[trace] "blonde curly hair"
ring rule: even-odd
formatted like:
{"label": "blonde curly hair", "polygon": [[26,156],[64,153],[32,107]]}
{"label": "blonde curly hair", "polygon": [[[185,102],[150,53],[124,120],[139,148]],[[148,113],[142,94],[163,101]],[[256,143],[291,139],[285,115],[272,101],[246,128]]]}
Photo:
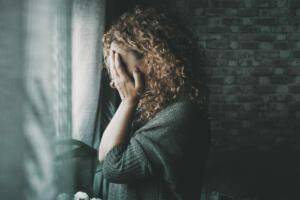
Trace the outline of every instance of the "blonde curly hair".
{"label": "blonde curly hair", "polygon": [[109,73],[109,65],[108,61],[110,46],[113,41],[120,43],[136,52],[137,57],[144,57],[148,67],[150,68],[149,73],[145,75],[145,89],[139,100],[137,107],[138,114],[135,123],[144,123],[150,119],[158,112],[163,109],[168,105],[176,101],[187,99],[197,103],[200,108],[204,108],[206,104],[207,94],[203,73],[200,72],[201,63],[194,64],[192,56],[195,56],[196,44],[192,37],[187,34],[179,25],[168,16],[166,12],[160,12],[155,8],[147,8],[143,9],[137,6],[132,11],[125,12],[110,28],[102,37],[102,41],[104,45],[104,56],[105,68]]}

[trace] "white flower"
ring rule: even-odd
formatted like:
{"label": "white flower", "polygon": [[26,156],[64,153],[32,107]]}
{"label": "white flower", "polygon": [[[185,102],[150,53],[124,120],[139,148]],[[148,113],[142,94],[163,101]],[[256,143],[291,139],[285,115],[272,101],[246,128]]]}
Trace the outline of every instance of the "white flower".
{"label": "white flower", "polygon": [[89,200],[89,197],[86,193],[79,191],[74,195],[74,200]]}

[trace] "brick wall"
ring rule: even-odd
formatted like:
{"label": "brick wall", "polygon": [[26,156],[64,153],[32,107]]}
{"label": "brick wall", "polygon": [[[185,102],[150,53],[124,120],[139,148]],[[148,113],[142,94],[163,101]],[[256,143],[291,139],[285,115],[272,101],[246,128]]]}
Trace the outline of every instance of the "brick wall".
{"label": "brick wall", "polygon": [[207,73],[209,77],[210,101],[210,110],[212,117],[212,128],[215,138],[214,149],[227,150],[235,150],[241,146],[252,145],[251,140],[255,141],[255,146],[263,150],[272,148],[274,145],[283,143],[291,145],[296,149],[300,148],[299,142],[296,138],[300,129],[300,102],[300,1],[282,0],[195,0],[186,1],[177,0],[173,8],[181,11],[190,28],[197,34],[199,47],[204,49],[208,62]]}

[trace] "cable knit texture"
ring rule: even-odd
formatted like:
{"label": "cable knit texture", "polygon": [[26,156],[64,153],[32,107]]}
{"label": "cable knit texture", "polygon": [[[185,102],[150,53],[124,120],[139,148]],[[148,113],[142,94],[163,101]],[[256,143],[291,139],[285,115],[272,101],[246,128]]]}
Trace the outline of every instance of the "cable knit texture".
{"label": "cable knit texture", "polygon": [[188,100],[184,100],[171,104],[159,112],[143,126],[131,132],[131,136],[128,142],[121,143],[113,147],[107,154],[103,163],[103,175],[109,182],[108,200],[200,200],[202,181],[208,156],[211,137],[210,132],[210,123],[206,116],[195,104]]}

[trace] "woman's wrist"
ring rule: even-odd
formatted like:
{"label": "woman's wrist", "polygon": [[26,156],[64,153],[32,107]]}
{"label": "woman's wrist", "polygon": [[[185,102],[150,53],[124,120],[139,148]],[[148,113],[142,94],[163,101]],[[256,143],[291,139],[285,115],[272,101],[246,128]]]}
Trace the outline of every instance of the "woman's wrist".
{"label": "woman's wrist", "polygon": [[112,119],[106,128],[102,137],[99,147],[99,159],[102,163],[103,162],[106,155],[114,146],[123,142],[128,139],[128,137],[127,133],[129,132],[132,120],[132,118],[136,105],[137,102],[132,99],[125,99],[123,100],[122,100],[117,110]]}
{"label": "woman's wrist", "polygon": [[137,104],[138,100],[135,98],[131,98],[133,99],[123,99],[121,103],[125,105],[126,106],[130,107],[131,108],[135,108]]}

